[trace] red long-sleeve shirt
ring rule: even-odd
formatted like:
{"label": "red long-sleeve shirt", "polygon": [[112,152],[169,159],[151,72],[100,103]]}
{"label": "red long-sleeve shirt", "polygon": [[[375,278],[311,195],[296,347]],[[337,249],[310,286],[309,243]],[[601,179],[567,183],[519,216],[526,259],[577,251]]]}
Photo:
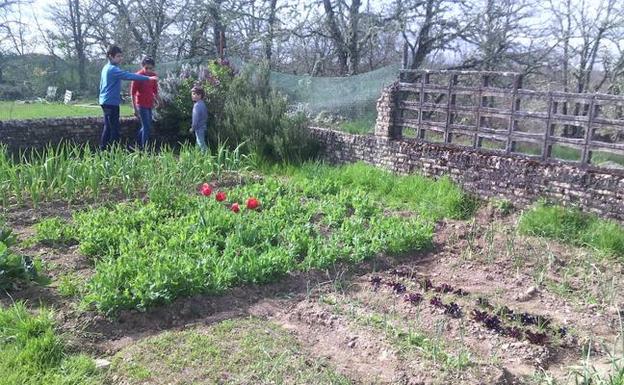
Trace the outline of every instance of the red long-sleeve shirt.
{"label": "red long-sleeve shirt", "polygon": [[[134,105],[139,107],[148,108],[153,108],[155,98],[158,94],[158,86],[157,81],[153,80],[147,81],[132,81],[130,91]],[[142,69],[137,72],[137,74],[148,76],[156,76],[156,73],[148,71]]]}

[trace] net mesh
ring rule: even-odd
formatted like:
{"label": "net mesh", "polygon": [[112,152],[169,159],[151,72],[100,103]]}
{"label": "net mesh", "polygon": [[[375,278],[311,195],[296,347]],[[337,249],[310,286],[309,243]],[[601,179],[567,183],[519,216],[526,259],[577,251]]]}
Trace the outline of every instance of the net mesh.
{"label": "net mesh", "polygon": [[396,80],[400,69],[400,64],[387,66],[370,72],[346,77],[317,77],[271,72],[270,81],[272,87],[283,93],[296,108],[314,114],[326,112],[343,116],[351,119],[376,114],[376,101],[384,88]]}
{"label": "net mesh", "polygon": [[[302,111],[313,117],[322,114],[341,117],[348,120],[365,119],[371,126],[376,114],[376,101],[379,97],[383,88],[395,81],[398,77],[400,64],[396,63],[370,72],[344,77],[315,77],[307,75],[297,75],[271,71],[270,76],[270,85],[287,97],[293,110]],[[97,107],[97,91],[102,62],[89,63],[87,70],[88,78],[88,89],[73,93],[75,97],[72,101],[73,109],[51,105],[47,102],[62,104],[65,90],[73,90],[77,82],[75,63],[68,62],[58,63],[52,60],[44,60],[40,58],[41,63],[35,63],[41,70],[40,78],[33,76],[38,81],[31,87],[22,87],[19,93],[0,96],[0,120],[54,117],[96,115],[100,114],[99,109],[80,109],[79,106],[91,105]],[[162,78],[168,73],[179,71],[183,66],[205,64],[209,58],[200,57],[193,59],[164,62],[157,63],[157,71]],[[10,72],[5,71],[5,80],[11,80],[13,84],[26,84],[23,79],[17,78],[20,71]],[[248,64],[240,58],[229,58],[234,67],[242,71]],[[133,72],[141,68],[139,63],[124,63],[121,68]],[[47,93],[52,86],[59,90],[52,98]],[[128,82],[124,82],[123,94],[128,94]],[[132,114],[128,109],[125,114]]]}

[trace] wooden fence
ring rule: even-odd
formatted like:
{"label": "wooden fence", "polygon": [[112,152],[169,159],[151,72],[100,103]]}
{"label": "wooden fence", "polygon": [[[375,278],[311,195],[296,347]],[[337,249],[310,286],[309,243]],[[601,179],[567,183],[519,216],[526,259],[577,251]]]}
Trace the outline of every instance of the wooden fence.
{"label": "wooden fence", "polygon": [[396,103],[397,114],[394,123],[400,130],[397,134],[407,138],[405,129],[413,130],[415,137],[422,140],[503,151],[508,154],[515,153],[546,160],[552,158],[579,162],[585,164],[592,163],[592,154],[600,153],[602,159],[616,159],[624,165],[624,143],[620,143],[624,135],[624,97],[604,94],[587,94],[535,91],[522,88],[522,75],[515,73],[497,72],[401,70]]}

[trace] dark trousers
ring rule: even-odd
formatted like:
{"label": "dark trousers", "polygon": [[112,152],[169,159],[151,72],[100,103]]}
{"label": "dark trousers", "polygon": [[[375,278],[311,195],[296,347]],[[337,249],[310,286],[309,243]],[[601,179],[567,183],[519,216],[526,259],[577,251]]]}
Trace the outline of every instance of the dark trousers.
{"label": "dark trousers", "polygon": [[100,149],[104,150],[111,144],[115,142],[119,142],[120,138],[120,109],[118,105],[101,105],[103,111],[104,117],[104,125],[101,137],[100,144]]}

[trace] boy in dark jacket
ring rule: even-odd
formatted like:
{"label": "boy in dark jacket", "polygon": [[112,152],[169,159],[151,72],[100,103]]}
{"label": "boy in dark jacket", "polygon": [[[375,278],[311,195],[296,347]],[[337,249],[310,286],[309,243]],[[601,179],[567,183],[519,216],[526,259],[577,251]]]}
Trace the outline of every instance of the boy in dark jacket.
{"label": "boy in dark jacket", "polygon": [[119,141],[120,135],[119,106],[121,102],[121,80],[140,80],[138,81],[159,80],[156,76],[150,77],[136,74],[120,69],[119,65],[123,59],[122,50],[117,46],[112,45],[107,52],[108,63],[102,68],[99,92],[99,103],[103,109],[104,117],[104,125],[99,148],[104,149],[112,142]]}
{"label": "boy in dark jacket", "polygon": [[[140,120],[141,124],[137,137],[139,148],[144,149],[149,139],[151,129],[152,115],[152,109],[158,95],[158,85],[156,81],[151,80],[149,81],[132,81],[130,90],[135,114]],[[154,59],[150,57],[145,57],[142,61],[142,69],[137,72],[137,74],[147,76],[157,76],[154,71],[155,63]]]}

